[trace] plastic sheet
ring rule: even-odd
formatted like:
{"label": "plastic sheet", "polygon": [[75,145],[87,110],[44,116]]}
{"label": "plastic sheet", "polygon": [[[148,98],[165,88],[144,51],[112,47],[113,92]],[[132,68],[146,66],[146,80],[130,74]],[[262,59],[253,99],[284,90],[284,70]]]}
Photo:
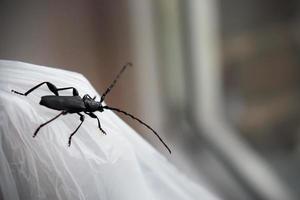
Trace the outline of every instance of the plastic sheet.
{"label": "plastic sheet", "polygon": [[[88,80],[78,73],[13,61],[0,61],[0,192],[0,199],[13,200],[57,199],[62,200],[92,200],[96,199],[107,200],[146,200],[150,199],[161,200],[196,200],[203,199],[212,200],[216,198],[204,188],[190,181],[174,167],[150,145],[125,123],[111,111],[107,111],[97,114],[101,121],[103,127],[108,134],[104,136],[97,127],[97,121],[87,116],[83,124],[72,140],[72,145],[68,148],[67,144],[69,135],[80,123],[79,116],[75,114],[69,114],[61,117],[42,128],[36,138],[32,137],[34,131],[42,123],[55,116],[59,112],[39,105],[40,96],[51,94],[46,86],[41,87],[25,97],[11,93],[11,89],[23,92],[43,81],[49,81],[60,87],[72,86],[78,89],[80,95],[87,94],[99,96]],[[66,91],[59,94],[71,94],[71,91]]]}

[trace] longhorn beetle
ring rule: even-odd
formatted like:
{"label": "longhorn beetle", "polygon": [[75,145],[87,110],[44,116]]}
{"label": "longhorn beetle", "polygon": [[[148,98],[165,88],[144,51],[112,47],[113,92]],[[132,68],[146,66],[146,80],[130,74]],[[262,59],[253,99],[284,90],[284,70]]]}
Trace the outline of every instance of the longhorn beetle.
{"label": "longhorn beetle", "polygon": [[[78,130],[81,126],[85,119],[85,116],[80,112],[82,112],[91,117],[97,119],[99,129],[102,133],[106,135],[106,132],[102,129],[99,118],[93,113],[97,111],[102,112],[105,110],[110,110],[118,112],[123,114],[139,122],[146,127],[152,131],[158,138],[166,148],[171,155],[171,150],[154,129],[153,129],[147,124],[141,120],[129,113],[120,109],[105,105],[102,104],[106,96],[116,84],[121,75],[125,70],[129,66],[133,65],[130,63],[126,63],[122,68],[113,81],[110,85],[102,95],[99,101],[95,101],[96,97],[92,98],[89,94],[86,94],[81,98],[76,88],[72,87],[57,88],[55,85],[49,82],[43,82],[35,86],[24,93],[13,90],[11,92],[21,95],[26,96],[42,85],[46,84],[49,89],[54,95],[41,96],[40,104],[51,109],[62,111],[58,115],[42,124],[37,128],[33,135],[34,138],[40,129],[44,126],[53,121],[62,115],[70,114],[75,113],[79,115],[81,121],[79,125],[75,130],[69,137],[68,144],[70,147],[72,137]],[[73,96],[60,96],[58,92],[64,90],[68,90],[72,88]]]}

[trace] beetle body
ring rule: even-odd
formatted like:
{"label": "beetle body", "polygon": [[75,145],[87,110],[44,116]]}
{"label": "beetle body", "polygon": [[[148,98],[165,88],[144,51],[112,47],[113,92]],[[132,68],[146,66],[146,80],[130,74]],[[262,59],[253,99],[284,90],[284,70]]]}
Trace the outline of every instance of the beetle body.
{"label": "beetle body", "polygon": [[48,108],[57,110],[66,111],[70,113],[82,112],[83,111],[86,109],[85,105],[80,96],[61,96],[50,95],[46,96],[42,96],[41,98],[40,105],[42,105],[48,107]]}
{"label": "beetle body", "polygon": [[101,107],[101,104],[92,99],[88,98],[85,95],[82,99],[80,96],[62,96],[49,95],[45,96],[41,97],[40,105],[42,105],[52,109],[58,110],[65,111],[69,113],[88,112],[94,112],[98,110],[100,111],[99,107]]}

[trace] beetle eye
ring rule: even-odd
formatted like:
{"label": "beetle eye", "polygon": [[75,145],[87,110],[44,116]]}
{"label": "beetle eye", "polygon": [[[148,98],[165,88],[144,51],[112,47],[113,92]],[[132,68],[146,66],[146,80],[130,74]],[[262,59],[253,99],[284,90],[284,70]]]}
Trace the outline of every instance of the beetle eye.
{"label": "beetle eye", "polygon": [[98,108],[99,111],[102,112],[104,111],[103,106],[100,104]]}

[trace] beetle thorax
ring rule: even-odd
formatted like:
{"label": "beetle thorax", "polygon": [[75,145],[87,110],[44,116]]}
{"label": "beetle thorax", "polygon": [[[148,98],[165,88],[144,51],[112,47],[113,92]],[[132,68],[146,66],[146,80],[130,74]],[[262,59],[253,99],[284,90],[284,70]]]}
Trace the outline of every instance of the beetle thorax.
{"label": "beetle thorax", "polygon": [[84,103],[86,108],[88,112],[93,112],[97,111],[100,105],[100,103],[91,99],[84,99]]}

